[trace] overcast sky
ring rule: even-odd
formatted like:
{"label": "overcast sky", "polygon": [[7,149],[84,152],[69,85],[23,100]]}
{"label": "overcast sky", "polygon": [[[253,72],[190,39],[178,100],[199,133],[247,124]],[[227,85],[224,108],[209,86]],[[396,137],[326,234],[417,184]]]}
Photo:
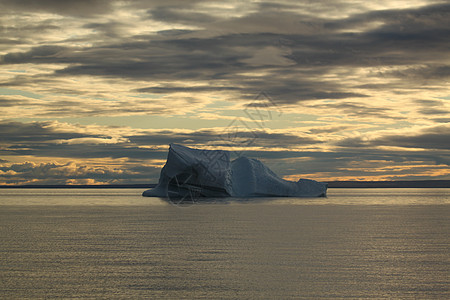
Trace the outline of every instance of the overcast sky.
{"label": "overcast sky", "polygon": [[321,180],[399,180],[450,179],[450,5],[448,1],[417,0],[407,1],[323,1],[192,1],[170,0],[159,1],[55,0],[1,0],[0,6],[0,184],[34,183],[38,184],[155,183],[166,158],[169,142],[193,147],[231,150],[234,157],[242,155],[260,159],[285,179],[307,178]]}

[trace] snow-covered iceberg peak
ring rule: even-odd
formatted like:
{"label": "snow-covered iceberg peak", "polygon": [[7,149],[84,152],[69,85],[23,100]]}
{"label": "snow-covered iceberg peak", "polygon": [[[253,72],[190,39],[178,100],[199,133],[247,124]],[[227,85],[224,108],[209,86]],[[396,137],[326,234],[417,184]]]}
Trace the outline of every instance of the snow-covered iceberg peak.
{"label": "snow-covered iceberg peak", "polygon": [[242,157],[230,162],[230,152],[222,150],[203,150],[190,148],[176,144],[171,144],[169,150],[168,157],[165,165],[162,169],[158,185],[152,189],[144,191],[143,196],[156,197],[184,197],[188,194],[198,197],[317,197],[326,195],[327,184],[307,179],[302,179],[297,182],[288,181],[279,177],[259,160]]}

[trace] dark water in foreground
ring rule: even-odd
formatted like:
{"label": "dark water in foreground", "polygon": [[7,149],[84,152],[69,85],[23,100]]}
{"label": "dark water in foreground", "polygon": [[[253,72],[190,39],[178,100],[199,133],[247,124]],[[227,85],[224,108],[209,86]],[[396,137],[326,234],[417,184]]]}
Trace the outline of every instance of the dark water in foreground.
{"label": "dark water in foreground", "polygon": [[394,298],[399,299],[450,299],[450,189],[330,189],[328,198],[317,199],[287,198],[261,199],[257,201],[234,200],[222,203],[217,200],[186,206],[176,206],[160,199],[140,197],[141,190],[128,189],[76,190],[21,190],[0,190],[0,299],[45,298],[95,298],[240,299]]}

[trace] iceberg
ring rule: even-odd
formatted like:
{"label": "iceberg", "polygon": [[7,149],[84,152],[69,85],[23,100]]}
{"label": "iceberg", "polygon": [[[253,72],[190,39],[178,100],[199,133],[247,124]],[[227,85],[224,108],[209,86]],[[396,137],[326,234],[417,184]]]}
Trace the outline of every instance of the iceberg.
{"label": "iceberg", "polygon": [[306,179],[301,179],[296,182],[284,180],[277,175],[259,160],[245,157],[240,157],[230,162],[230,152],[223,150],[206,150],[190,148],[176,144],[170,144],[167,160],[161,172],[158,184],[153,188],[143,192],[142,196],[153,197],[167,197],[171,198],[191,196],[200,197],[236,197],[240,198],[261,197],[326,197],[327,183]]}

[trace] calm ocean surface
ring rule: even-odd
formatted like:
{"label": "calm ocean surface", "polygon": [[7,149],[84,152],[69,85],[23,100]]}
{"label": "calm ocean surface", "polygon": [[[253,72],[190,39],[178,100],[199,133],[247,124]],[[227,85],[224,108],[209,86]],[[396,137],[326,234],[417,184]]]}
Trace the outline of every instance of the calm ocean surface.
{"label": "calm ocean surface", "polygon": [[0,299],[70,298],[98,298],[207,299],[314,299],[323,298],[450,299],[450,189],[329,189],[328,198],[268,198],[255,200],[235,199],[213,199],[191,205],[175,205],[162,199],[141,197],[141,189],[0,189]]}

